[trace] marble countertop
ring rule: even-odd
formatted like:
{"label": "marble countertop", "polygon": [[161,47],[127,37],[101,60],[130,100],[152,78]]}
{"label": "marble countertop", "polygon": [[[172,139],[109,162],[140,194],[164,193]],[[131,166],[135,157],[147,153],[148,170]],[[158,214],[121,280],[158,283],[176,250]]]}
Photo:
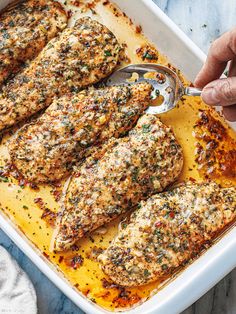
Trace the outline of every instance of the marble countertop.
{"label": "marble countertop", "polygon": [[[165,0],[152,0],[206,53],[210,43],[221,34],[236,25],[236,5],[235,0]],[[21,266],[27,273],[31,279],[35,287],[37,293],[39,314],[79,314],[84,313],[79,309],[50,282],[16,246],[0,229],[0,245],[2,245],[11,253]],[[236,268],[219,283],[199,300],[181,314],[236,314]]]}

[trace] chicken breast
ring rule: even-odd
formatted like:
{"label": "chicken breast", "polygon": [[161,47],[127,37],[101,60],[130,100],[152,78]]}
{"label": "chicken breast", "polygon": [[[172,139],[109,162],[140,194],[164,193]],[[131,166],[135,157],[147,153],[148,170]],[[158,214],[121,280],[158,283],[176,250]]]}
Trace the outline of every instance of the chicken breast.
{"label": "chicken breast", "polygon": [[100,89],[92,89],[83,91],[75,95],[68,95],[54,101],[40,118],[35,122],[24,126],[17,132],[15,136],[9,144],[9,150],[12,162],[22,175],[29,181],[36,183],[48,182],[58,180],[68,175],[72,169],[74,163],[83,158],[88,153],[88,149],[95,145],[99,145],[112,136],[117,137],[129,130],[133,127],[139,117],[148,106],[150,101],[152,88],[150,84],[146,83],[140,83],[140,84],[128,86],[117,86]]}
{"label": "chicken breast", "polygon": [[203,184],[189,184],[179,187],[167,192],[155,195],[145,202],[141,202],[140,206],[131,216],[129,225],[124,224],[117,236],[107,250],[99,256],[99,260],[105,273],[117,284],[124,286],[136,286],[146,284],[161,278],[165,278],[169,276],[181,266],[195,257],[206,247],[210,245],[214,238],[230,223],[236,218],[236,187],[222,188],[218,185],[214,183],[207,183]]}
{"label": "chicken breast", "polygon": [[3,87],[3,91],[0,97],[0,130],[10,126],[28,117],[51,104],[54,96],[61,96],[73,91],[76,91],[86,86],[97,82],[111,73],[117,64],[119,57],[120,46],[114,36],[107,28],[96,21],[87,18],[83,18],[78,20],[73,28],[67,28],[57,37],[51,40],[35,60],[21,73],[17,75]]}
{"label": "chicken breast", "polygon": [[128,136],[118,139],[113,139],[95,156],[91,157],[73,176],[65,197],[63,208],[64,208],[56,237],[54,246],[56,250],[66,250],[87,232],[91,231],[108,222],[116,218],[121,214],[127,211],[137,204],[140,200],[145,199],[152,194],[161,191],[171,183],[175,181],[181,171],[183,163],[182,151],[174,136],[170,128],[166,126],[154,115],[144,115],[139,120],[135,128],[129,132]]}
{"label": "chicken breast", "polygon": [[67,24],[67,16],[61,5],[57,2],[45,0],[29,0],[8,6],[0,18],[0,85],[13,73],[17,72],[22,63],[37,56],[38,54],[51,39],[56,36],[58,32],[63,30]]}

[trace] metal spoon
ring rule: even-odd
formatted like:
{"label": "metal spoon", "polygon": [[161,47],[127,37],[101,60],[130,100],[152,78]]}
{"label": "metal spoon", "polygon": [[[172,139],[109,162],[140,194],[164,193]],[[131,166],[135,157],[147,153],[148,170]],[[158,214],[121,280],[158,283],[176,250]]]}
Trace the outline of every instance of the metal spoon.
{"label": "metal spoon", "polygon": [[119,85],[125,85],[137,83],[147,81],[153,86],[152,99],[158,98],[162,100],[162,104],[155,106],[150,106],[146,111],[146,113],[151,114],[158,114],[166,112],[174,108],[179,100],[183,95],[196,96],[201,96],[201,90],[196,88],[190,87],[184,87],[176,73],[171,70],[167,67],[157,64],[150,64],[137,64],[129,65],[120,69],[115,72],[106,80],[105,84],[106,86]]}

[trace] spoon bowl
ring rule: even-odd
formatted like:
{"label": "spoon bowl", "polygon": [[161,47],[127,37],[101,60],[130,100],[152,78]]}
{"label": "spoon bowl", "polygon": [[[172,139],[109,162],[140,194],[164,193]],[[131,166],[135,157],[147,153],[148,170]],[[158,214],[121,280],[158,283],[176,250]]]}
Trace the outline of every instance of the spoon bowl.
{"label": "spoon bowl", "polygon": [[154,99],[159,99],[159,105],[155,106],[151,106],[147,108],[146,113],[151,114],[158,114],[166,112],[174,108],[179,100],[183,95],[200,96],[201,94],[201,90],[196,88],[190,87],[185,88],[181,82],[177,74],[167,67],[157,64],[152,64],[146,63],[144,64],[134,64],[126,66],[120,69],[115,72],[106,80],[105,84],[106,86],[119,85],[127,85],[142,82],[147,82],[151,84],[153,88],[152,97]]}

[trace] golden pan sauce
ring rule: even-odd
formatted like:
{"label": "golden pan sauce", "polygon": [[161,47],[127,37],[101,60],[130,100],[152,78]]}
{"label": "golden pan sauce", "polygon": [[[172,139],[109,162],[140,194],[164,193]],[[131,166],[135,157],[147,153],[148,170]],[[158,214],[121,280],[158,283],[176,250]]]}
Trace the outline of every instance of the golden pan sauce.
{"label": "golden pan sauce", "polygon": [[[85,237],[74,246],[72,250],[64,253],[50,252],[50,242],[52,237],[56,214],[59,210],[60,206],[58,201],[60,197],[62,188],[64,182],[55,186],[41,186],[34,190],[17,177],[11,169],[5,170],[10,159],[5,144],[12,132],[4,135],[0,147],[0,208],[26,236],[58,270],[62,272],[69,282],[92,301],[105,308],[110,310],[126,308],[137,304],[146,299],[163,286],[164,280],[169,278],[162,278],[158,281],[138,288],[126,288],[117,286],[111,282],[107,276],[102,272],[96,259],[99,252],[107,247],[116,234],[120,218]],[[184,168],[179,182],[190,180],[195,181],[212,178],[225,186],[235,184],[236,180],[236,156],[235,145],[236,135],[234,131],[229,128],[218,114],[204,105],[198,97],[184,97],[175,109],[165,114],[160,115],[162,122],[172,127],[178,140],[184,150]],[[127,17],[108,1],[95,1],[86,5],[79,1],[60,1],[67,4],[72,21],[80,16],[89,15],[106,25],[124,45],[126,56],[122,63],[154,62],[169,66],[178,72],[184,84],[190,84],[179,72],[169,64],[168,59],[164,56],[150,44],[141,31],[141,26],[134,26],[128,17]]]}

